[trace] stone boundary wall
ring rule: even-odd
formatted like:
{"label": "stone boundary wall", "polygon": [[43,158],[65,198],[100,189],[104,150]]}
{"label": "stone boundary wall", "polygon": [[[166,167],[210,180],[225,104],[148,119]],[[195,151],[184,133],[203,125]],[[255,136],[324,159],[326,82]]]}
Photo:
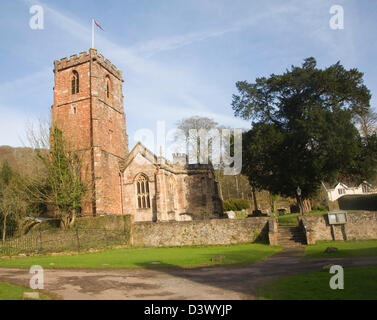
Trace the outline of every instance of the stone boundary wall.
{"label": "stone boundary wall", "polygon": [[333,231],[328,222],[327,215],[316,215],[299,217],[300,224],[304,229],[308,244],[314,244],[318,241],[325,240],[360,240],[377,239],[377,212],[367,212],[363,213],[347,213],[348,220],[347,224],[343,226],[341,225],[334,225]]}
{"label": "stone boundary wall", "polygon": [[200,245],[226,245],[240,243],[248,243],[258,241],[268,243],[268,217],[255,217],[257,218],[234,219],[221,219],[165,222],[137,222],[132,225],[132,246],[159,247],[183,246]]}

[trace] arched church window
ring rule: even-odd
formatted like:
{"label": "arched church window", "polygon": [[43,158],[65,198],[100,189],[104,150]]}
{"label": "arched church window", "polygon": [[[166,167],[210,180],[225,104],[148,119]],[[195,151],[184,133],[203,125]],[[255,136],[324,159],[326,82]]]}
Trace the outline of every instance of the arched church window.
{"label": "arched church window", "polygon": [[150,202],[149,187],[149,183],[147,177],[143,175],[141,175],[137,178],[136,182],[137,196],[137,201],[138,209],[146,209],[150,208]]}
{"label": "arched church window", "polygon": [[73,95],[79,93],[79,76],[77,72],[78,71],[73,71],[71,85],[71,91]]}

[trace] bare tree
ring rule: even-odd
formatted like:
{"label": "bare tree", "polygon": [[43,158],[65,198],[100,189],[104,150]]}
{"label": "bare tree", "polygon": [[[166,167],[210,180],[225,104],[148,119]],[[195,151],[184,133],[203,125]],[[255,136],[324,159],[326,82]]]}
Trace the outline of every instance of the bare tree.
{"label": "bare tree", "polygon": [[197,146],[197,159],[200,159],[200,155],[201,151],[200,146],[200,130],[205,130],[206,134],[203,136],[209,138],[208,143],[209,150],[211,150],[212,144],[211,138],[207,134],[213,129],[219,129],[219,124],[212,119],[206,117],[194,116],[193,117],[187,118],[181,120],[176,123],[178,129],[182,130],[186,138],[186,151],[188,155],[190,148]]}
{"label": "bare tree", "polygon": [[[213,152],[220,152],[220,150],[213,150],[214,145],[212,142],[212,138],[208,136],[211,130],[216,129],[220,130],[226,128],[220,125],[214,120],[207,117],[193,116],[194,117],[185,118],[181,120],[176,123],[177,129],[182,130],[186,138],[186,144],[185,148],[188,155],[190,148],[197,146],[197,159],[200,159],[201,150],[200,141],[200,130],[205,130],[206,134],[203,138],[208,138],[208,154],[210,158]],[[219,195],[222,200],[223,198],[223,182],[224,176],[220,169],[222,165],[221,164],[214,164],[214,168],[218,170],[215,171],[216,181],[218,182],[219,190]]]}
{"label": "bare tree", "polygon": [[356,115],[354,121],[356,126],[363,137],[367,137],[372,135],[376,133],[377,131],[377,112],[376,112],[372,110],[370,108],[368,112]]}

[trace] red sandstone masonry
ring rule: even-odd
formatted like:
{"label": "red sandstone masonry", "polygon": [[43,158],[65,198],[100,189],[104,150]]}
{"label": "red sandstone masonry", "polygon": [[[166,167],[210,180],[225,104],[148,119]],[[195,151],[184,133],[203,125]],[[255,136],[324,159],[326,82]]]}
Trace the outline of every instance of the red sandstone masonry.
{"label": "red sandstone masonry", "polygon": [[[122,73],[113,65],[95,50],[91,48],[90,53],[82,52],[79,56],[75,55],[54,62],[55,83],[54,92],[54,104],[52,108],[52,121],[62,130],[71,150],[79,150],[87,153],[86,164],[91,164],[90,155],[93,151],[93,159],[96,202],[96,214],[121,214],[121,204],[119,170],[119,161],[124,161],[128,153],[128,138],[126,134],[126,124],[123,104],[122,83]],[[80,89],[78,94],[71,95],[71,79],[74,70],[79,74]],[[93,215],[93,208],[89,200],[84,204],[83,213],[87,215]],[[110,78],[110,98],[106,96],[106,77]],[[92,175],[87,175],[88,183],[92,184]],[[90,70],[90,59],[92,55],[92,67]]]}

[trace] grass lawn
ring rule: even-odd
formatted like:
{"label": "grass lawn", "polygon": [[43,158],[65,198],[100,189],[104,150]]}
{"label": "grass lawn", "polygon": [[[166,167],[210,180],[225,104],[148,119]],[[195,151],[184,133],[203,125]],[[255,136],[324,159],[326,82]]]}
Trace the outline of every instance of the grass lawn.
{"label": "grass lawn", "polygon": [[377,300],[377,267],[359,267],[355,268],[344,268],[344,290],[332,290],[329,285],[329,281],[334,274],[330,274],[328,270],[291,276],[280,278],[270,283],[259,289],[258,294],[261,299],[284,300]]}
{"label": "grass lawn", "polygon": [[[305,258],[323,258],[356,257],[364,257],[377,256],[377,240],[365,240],[361,241],[320,241],[313,245],[307,246],[305,250]],[[326,247],[334,247],[338,248],[338,252],[329,253],[325,253]]]}
{"label": "grass lawn", "polygon": [[[12,285],[7,283],[0,283],[0,300],[22,300],[22,294],[25,292],[36,292],[32,290],[21,286]],[[39,300],[49,300],[49,298],[39,292],[40,298]]]}
{"label": "grass lawn", "polygon": [[[289,214],[278,216],[278,219],[279,225],[284,226],[297,226],[298,224],[298,222],[297,217],[301,214],[297,213],[293,213],[295,214]],[[307,215],[322,215],[327,213],[327,211],[311,211],[311,212],[304,214]]]}
{"label": "grass lawn", "polygon": [[[172,266],[185,267],[207,265],[216,265],[249,264],[265,258],[281,250],[281,247],[258,244],[238,244],[240,245],[220,246],[186,247],[158,248],[136,248],[110,249],[94,253],[84,253],[76,255],[69,255],[53,256],[49,255],[43,256],[19,257],[8,259],[0,259],[0,267],[13,267],[28,268],[33,265],[39,265],[45,268],[123,268],[146,267],[165,267]],[[218,255],[222,255],[226,258],[221,262],[212,262],[211,258]],[[160,262],[160,264],[152,264],[152,262]]]}

